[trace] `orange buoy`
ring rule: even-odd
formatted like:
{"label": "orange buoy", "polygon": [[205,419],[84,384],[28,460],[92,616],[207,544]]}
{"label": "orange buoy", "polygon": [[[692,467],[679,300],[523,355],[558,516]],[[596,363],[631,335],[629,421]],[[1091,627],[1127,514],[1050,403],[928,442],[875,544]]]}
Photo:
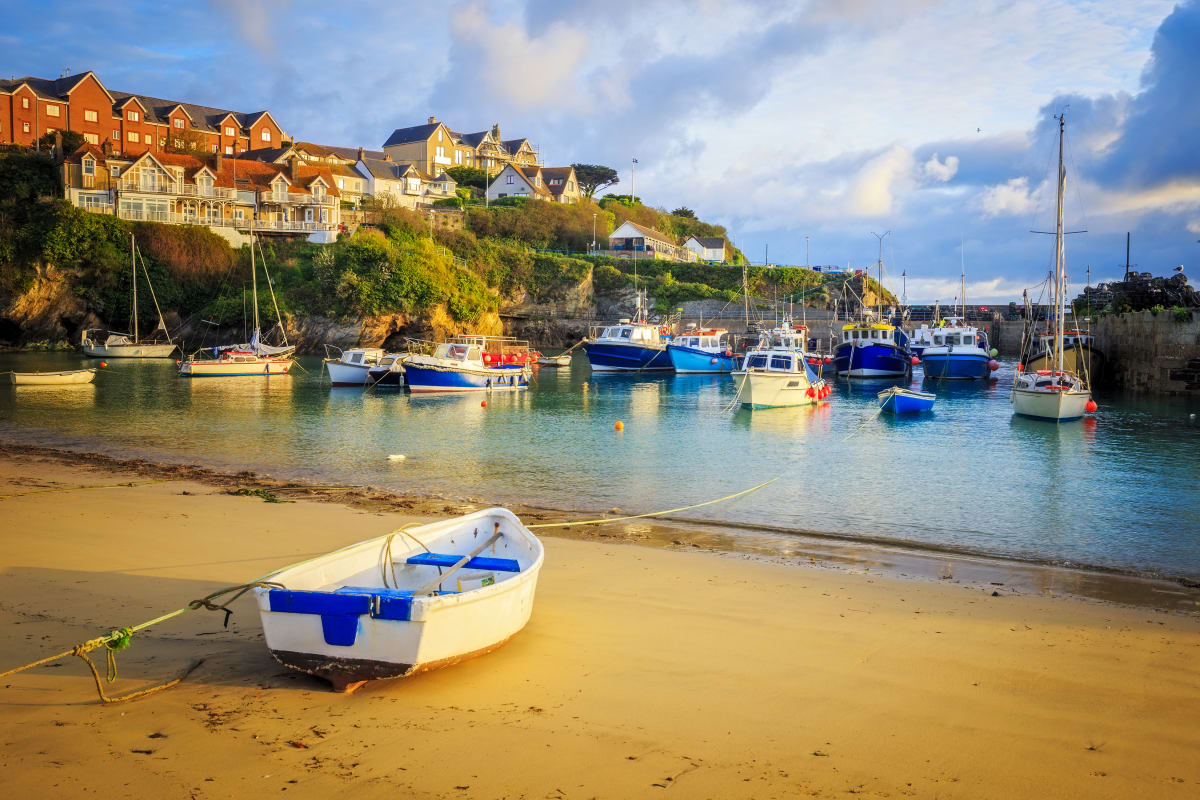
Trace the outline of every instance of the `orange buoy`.
{"label": "orange buoy", "polygon": [[100,363],[100,367],[102,368],[106,368],[107,366],[107,362],[105,361],[101,361]]}
{"label": "orange buoy", "polygon": [[487,404],[488,405],[486,400],[482,400],[480,405],[481,405],[482,408],[487,408]]}
{"label": "orange buoy", "polygon": [[1085,410],[1089,413],[1095,413],[1098,409],[1098,404],[1093,400],[1089,399],[1085,406]]}
{"label": "orange buoy", "polygon": [[619,420],[614,423],[614,429],[619,432],[621,432],[625,429],[622,421]]}
{"label": "orange buoy", "polygon": [[1023,363],[1018,363],[1017,367],[1017,371],[1020,372],[1024,371],[1024,367]]}
{"label": "orange buoy", "polygon": [[920,361],[919,357],[915,356],[913,356],[910,362],[914,365],[919,365]]}

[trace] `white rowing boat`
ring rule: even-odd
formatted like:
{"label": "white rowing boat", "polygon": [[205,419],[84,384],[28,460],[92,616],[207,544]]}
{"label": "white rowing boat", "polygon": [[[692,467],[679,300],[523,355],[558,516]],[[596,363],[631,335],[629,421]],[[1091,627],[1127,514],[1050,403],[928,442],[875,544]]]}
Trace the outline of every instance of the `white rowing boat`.
{"label": "white rowing boat", "polygon": [[8,372],[13,385],[66,385],[91,383],[94,379],[96,370],[94,368],[49,372]]}
{"label": "white rowing boat", "polygon": [[328,680],[339,691],[353,691],[368,680],[401,677],[458,663],[498,648],[524,627],[530,616],[543,553],[542,543],[508,509],[490,508],[455,519],[433,523],[355,544],[271,575],[270,585],[255,588],[268,649],[281,664]]}

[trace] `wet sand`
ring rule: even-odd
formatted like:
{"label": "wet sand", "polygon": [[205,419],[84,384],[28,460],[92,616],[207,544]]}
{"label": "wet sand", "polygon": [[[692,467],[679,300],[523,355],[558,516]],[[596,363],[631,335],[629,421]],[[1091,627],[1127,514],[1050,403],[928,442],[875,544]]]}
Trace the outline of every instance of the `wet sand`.
{"label": "wet sand", "polygon": [[[1077,583],[1131,580],[970,560],[912,554],[819,542],[783,553],[764,538],[760,552],[717,553],[729,532],[637,521],[562,538],[551,528],[534,615],[527,629],[499,651],[465,665],[405,680],[372,684],[347,697],[273,662],[263,644],[255,608],[243,598],[227,631],[218,613],[194,612],[145,632],[117,657],[121,676],[107,691],[117,694],[171,678],[199,656],[207,660],[176,688],[127,704],[100,706],[85,666],[72,657],[0,681],[0,768],[11,791],[34,798],[103,790],[108,797],[234,797],[255,794],[451,797],[833,797],[1196,797],[1200,789],[1200,626],[1194,590],[1164,581],[1119,600],[1170,598],[1138,606],[1060,596]],[[460,513],[461,505],[348,492],[272,488],[287,504],[225,493],[235,486],[259,487],[259,479],[91,461],[11,449],[0,454],[0,622],[6,632],[0,671],[121,626],[149,619],[212,590],[430,515]]]}

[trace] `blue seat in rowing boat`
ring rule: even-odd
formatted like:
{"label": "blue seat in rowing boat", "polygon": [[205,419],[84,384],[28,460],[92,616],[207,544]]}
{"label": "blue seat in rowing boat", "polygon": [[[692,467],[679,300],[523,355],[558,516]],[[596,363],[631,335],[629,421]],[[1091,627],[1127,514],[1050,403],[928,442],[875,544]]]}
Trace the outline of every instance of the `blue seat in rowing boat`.
{"label": "blue seat in rowing boat", "polygon": [[[478,556],[465,563],[465,568],[506,572],[520,572],[520,567],[518,561],[514,559],[486,557]],[[464,555],[433,553],[423,553],[408,558],[406,563],[412,565],[423,565],[443,567],[452,567],[462,559]]]}
{"label": "blue seat in rowing boat", "polygon": [[[357,637],[359,617],[365,613],[376,619],[410,621],[413,590],[373,587],[343,586],[333,592],[271,589],[269,593],[270,611],[277,612],[317,615],[321,617],[323,638],[327,644],[339,646],[353,646]],[[435,594],[444,595],[457,593],[449,590],[438,590]]]}

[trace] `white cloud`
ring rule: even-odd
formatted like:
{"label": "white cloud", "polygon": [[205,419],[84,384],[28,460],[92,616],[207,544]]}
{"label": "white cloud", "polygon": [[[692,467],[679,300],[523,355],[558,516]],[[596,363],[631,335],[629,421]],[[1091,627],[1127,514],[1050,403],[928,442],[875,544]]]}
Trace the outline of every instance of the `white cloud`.
{"label": "white cloud", "polygon": [[1003,184],[987,187],[979,197],[979,209],[987,216],[1014,215],[1029,214],[1036,206],[1036,192],[1029,191],[1029,182],[1027,177],[1022,176],[1010,180]]}
{"label": "white cloud", "polygon": [[947,156],[944,162],[939,162],[937,153],[934,153],[930,159],[925,163],[923,168],[926,176],[934,180],[941,182],[945,182],[951,179],[958,171],[959,159],[954,156]]}

